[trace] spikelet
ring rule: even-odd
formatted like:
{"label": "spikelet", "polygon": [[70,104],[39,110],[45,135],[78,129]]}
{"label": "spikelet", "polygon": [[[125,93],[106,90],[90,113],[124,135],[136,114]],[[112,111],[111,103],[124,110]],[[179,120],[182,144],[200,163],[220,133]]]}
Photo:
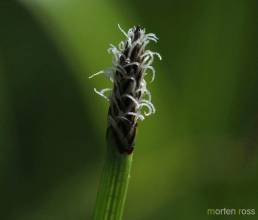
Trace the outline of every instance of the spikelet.
{"label": "spikelet", "polygon": [[143,121],[145,117],[155,113],[155,108],[151,101],[151,94],[147,87],[147,83],[144,78],[149,72],[152,74],[151,81],[152,83],[155,78],[155,70],[152,65],[155,55],[161,60],[160,54],[150,50],[146,50],[146,46],[152,41],[157,42],[158,39],[155,34],[151,33],[146,34],[144,29],[138,26],[131,28],[127,33],[118,25],[121,32],[125,35],[126,39],[119,43],[118,47],[111,44],[107,52],[113,55],[112,67],[106,69],[96,73],[89,77],[90,78],[103,74],[113,82],[113,88],[106,88],[101,90],[93,89],[96,93],[108,101],[110,105],[108,113],[108,125],[107,134],[111,134],[113,137],[120,153],[131,154],[133,150],[137,124],[139,120]]}

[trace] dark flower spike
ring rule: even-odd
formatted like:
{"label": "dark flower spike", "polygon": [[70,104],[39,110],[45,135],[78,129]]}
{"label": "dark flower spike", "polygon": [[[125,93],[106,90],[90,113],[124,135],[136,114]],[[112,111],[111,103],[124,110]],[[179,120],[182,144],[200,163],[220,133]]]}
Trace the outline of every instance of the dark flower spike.
{"label": "dark flower spike", "polygon": [[[128,154],[132,153],[136,131],[137,121],[139,120],[143,121],[145,117],[155,113],[155,108],[151,101],[151,94],[147,87],[147,83],[144,78],[149,73],[146,71],[150,70],[152,74],[151,82],[153,82],[155,78],[155,70],[152,65],[155,55],[161,60],[162,59],[159,53],[150,50],[146,50],[146,46],[152,41],[157,42],[158,39],[155,34],[151,33],[146,34],[144,29],[139,26],[136,26],[130,29],[127,33],[118,25],[121,32],[125,35],[126,39],[119,43],[118,47],[111,44],[107,52],[113,54],[113,66],[105,70],[93,74],[90,78],[94,77],[100,74],[103,74],[113,82],[113,88],[106,88],[99,91],[94,88],[94,91],[103,98],[109,101],[110,105],[108,115],[108,125],[107,134],[112,136],[118,147],[119,152]],[[110,94],[106,95],[108,91]]]}

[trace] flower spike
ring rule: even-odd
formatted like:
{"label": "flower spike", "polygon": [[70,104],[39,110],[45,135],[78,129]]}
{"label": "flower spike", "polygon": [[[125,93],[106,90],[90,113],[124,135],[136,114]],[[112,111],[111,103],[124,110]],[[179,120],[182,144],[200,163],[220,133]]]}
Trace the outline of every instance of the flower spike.
{"label": "flower spike", "polygon": [[[118,29],[122,32],[126,39],[120,42],[117,47],[111,44],[107,52],[113,55],[112,67],[92,75],[90,78],[102,74],[108,77],[113,83],[113,89],[103,89],[99,91],[95,89],[93,90],[100,96],[108,101],[110,105],[108,115],[108,127],[107,132],[111,132],[117,144],[120,153],[130,154],[133,150],[134,141],[136,132],[137,121],[139,120],[143,121],[145,117],[155,113],[155,108],[151,101],[151,94],[147,88],[147,84],[144,78],[147,70],[150,70],[152,74],[151,83],[155,78],[155,70],[152,65],[155,55],[161,60],[162,59],[159,53],[148,50],[145,49],[151,41],[157,42],[158,38],[155,34],[151,33],[146,34],[144,29],[139,26],[135,26],[129,29],[127,34],[118,23]],[[111,91],[110,96],[106,96],[105,93]]]}

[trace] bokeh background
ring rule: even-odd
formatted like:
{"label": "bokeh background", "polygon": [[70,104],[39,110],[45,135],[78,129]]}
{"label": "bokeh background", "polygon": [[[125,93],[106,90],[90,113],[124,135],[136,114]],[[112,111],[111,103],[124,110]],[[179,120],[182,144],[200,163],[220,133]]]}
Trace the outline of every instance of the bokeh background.
{"label": "bokeh background", "polygon": [[[156,33],[160,39],[159,44],[152,44],[152,49],[160,52],[163,57],[162,62],[156,61],[156,81],[150,85],[157,113],[140,124],[136,144],[132,173],[124,220],[151,220],[228,219],[228,216],[207,216],[207,208],[252,208],[258,210],[258,43],[258,2],[254,0],[218,0],[214,1],[200,0],[162,0],[158,1],[136,0],[125,1],[115,0],[24,0],[22,1],[0,1],[0,189],[0,220],[89,220],[92,213],[105,152],[105,133],[108,104],[93,92],[93,87],[102,88],[110,85],[105,78],[100,76],[89,81],[88,76],[111,65],[111,57],[106,51],[110,43],[117,44],[123,37],[117,26],[118,22],[125,30],[136,24],[146,27],[147,31]],[[255,219],[257,216],[234,216],[229,219]]]}

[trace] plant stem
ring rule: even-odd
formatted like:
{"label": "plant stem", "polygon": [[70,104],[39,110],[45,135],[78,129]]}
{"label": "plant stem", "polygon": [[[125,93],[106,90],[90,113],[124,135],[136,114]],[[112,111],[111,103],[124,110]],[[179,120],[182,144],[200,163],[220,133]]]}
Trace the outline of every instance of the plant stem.
{"label": "plant stem", "polygon": [[123,154],[119,153],[113,141],[108,138],[108,145],[106,157],[98,191],[96,203],[94,211],[93,220],[121,220],[122,218],[127,192],[129,182],[132,159],[133,154],[127,155],[129,154]]}

